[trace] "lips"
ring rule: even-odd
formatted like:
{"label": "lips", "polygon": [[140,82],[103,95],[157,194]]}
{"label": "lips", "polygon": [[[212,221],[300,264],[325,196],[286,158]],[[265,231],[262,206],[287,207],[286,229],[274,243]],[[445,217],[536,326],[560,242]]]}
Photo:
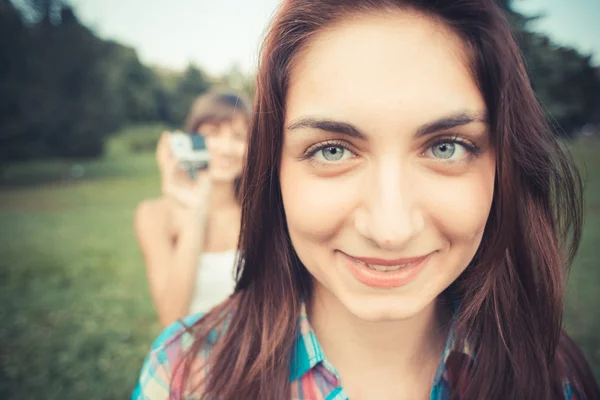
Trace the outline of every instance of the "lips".
{"label": "lips", "polygon": [[356,259],[354,259],[354,261],[374,270],[382,272],[395,271],[401,268],[406,267],[410,265],[412,265],[412,263],[401,264],[397,264],[386,266],[376,264],[366,263]]}
{"label": "lips", "polygon": [[422,256],[392,259],[384,259],[368,257],[355,257],[341,252],[342,265],[346,266],[354,277],[360,282],[368,286],[378,288],[390,288],[403,286],[409,283],[416,278],[425,267],[433,252]]}
{"label": "lips", "polygon": [[374,268],[380,270],[376,267],[381,267],[389,269],[396,269],[416,263],[426,258],[430,254],[426,254],[426,255],[414,257],[406,258],[391,259],[386,259],[363,257],[357,257],[349,256],[358,262]]}

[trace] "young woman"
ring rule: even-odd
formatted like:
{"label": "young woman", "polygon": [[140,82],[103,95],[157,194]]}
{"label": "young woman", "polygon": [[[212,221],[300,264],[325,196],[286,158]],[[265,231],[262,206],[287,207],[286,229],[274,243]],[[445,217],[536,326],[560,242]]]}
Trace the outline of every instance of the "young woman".
{"label": "young woman", "polygon": [[241,207],[239,199],[239,179],[247,146],[247,135],[250,111],[248,104],[238,95],[225,92],[214,92],[199,97],[193,106],[186,123],[186,131],[205,135],[205,144],[210,157],[208,169],[199,173],[194,179],[190,179],[188,172],[179,168],[177,159],[171,154],[170,133],[163,133],[157,148],[157,159],[161,174],[163,195],[157,199],[145,200],[138,206],[134,222],[136,235],[145,260],[148,279],[154,304],[161,322],[165,326],[191,313],[206,312],[232,294],[235,285],[234,272],[241,214]]}
{"label": "young woman", "polygon": [[516,45],[500,10],[492,0],[292,0],[284,3],[265,41],[258,78],[258,89],[249,142],[248,163],[242,178],[243,211],[236,294],[204,316],[196,315],[172,326],[157,340],[145,362],[134,398],[155,399],[470,399],[597,399],[599,390],[581,353],[561,329],[565,272],[580,239],[582,215],[581,180],[549,130],[532,91]]}

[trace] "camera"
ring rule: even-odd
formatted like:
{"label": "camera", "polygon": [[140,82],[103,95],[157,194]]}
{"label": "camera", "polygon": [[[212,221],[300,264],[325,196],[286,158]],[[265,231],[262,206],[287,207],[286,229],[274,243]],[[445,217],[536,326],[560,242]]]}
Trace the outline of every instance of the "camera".
{"label": "camera", "polygon": [[205,145],[204,137],[200,135],[187,133],[178,132],[170,134],[171,150],[173,155],[178,159],[180,168],[191,172],[208,168],[209,155]]}

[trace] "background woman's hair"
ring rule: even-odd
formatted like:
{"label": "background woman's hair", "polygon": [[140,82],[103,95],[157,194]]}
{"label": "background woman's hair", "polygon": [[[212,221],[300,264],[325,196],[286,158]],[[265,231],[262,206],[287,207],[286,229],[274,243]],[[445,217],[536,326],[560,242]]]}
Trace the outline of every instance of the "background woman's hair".
{"label": "background woman's hair", "polygon": [[[238,263],[236,293],[226,302],[208,314],[188,330],[195,336],[196,342],[179,372],[174,375],[176,386],[203,393],[204,398],[235,399],[284,399],[290,396],[289,365],[296,338],[301,296],[310,294],[310,277],[296,255],[288,236],[279,183],[279,167],[283,136],[286,96],[291,70],[299,54],[315,34],[350,15],[362,13],[392,13],[402,10],[416,11],[445,24],[463,39],[471,59],[471,71],[487,105],[493,145],[497,159],[496,184],[492,208],[481,245],[471,265],[444,294],[461,301],[460,313],[455,316],[458,339],[469,343],[475,354],[474,362],[455,366],[452,385],[453,396],[462,399],[539,399],[562,398],[561,378],[569,376],[580,390],[595,399],[597,388],[583,357],[562,331],[563,296],[566,273],[580,240],[582,224],[582,188],[580,176],[550,130],[530,86],[520,53],[502,12],[492,0],[317,0],[286,1],[274,20],[263,47],[248,151],[249,156],[242,182],[243,210],[240,244],[243,259]],[[221,326],[226,318],[228,329],[221,335],[209,359],[210,375],[201,383],[192,378],[198,365],[192,356],[205,346],[210,333]]]}
{"label": "background woman's hair", "polygon": [[237,115],[242,115],[249,123],[251,116],[251,104],[242,94],[226,91],[212,91],[201,95],[195,100],[187,116],[185,123],[185,128],[188,133],[197,133],[200,126],[205,123],[218,123],[231,121]]}

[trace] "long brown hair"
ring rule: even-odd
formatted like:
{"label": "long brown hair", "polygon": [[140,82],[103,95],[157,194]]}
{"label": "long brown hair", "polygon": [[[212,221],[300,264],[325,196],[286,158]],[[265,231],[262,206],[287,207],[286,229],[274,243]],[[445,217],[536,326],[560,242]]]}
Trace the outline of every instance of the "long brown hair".
{"label": "long brown hair", "polygon": [[[463,364],[453,376],[453,397],[464,399],[539,399],[562,398],[562,378],[569,377],[588,398],[596,398],[597,388],[581,353],[562,331],[563,297],[567,266],[571,263],[580,240],[582,224],[582,188],[580,176],[548,127],[529,83],[520,53],[502,13],[492,0],[305,0],[285,2],[274,19],[262,51],[246,167],[242,184],[243,213],[240,246],[243,257],[238,264],[236,293],[229,299],[188,329],[195,336],[195,343],[183,364],[183,387],[202,394],[203,398],[234,399],[284,399],[290,396],[289,366],[297,333],[300,299],[310,293],[310,277],[296,255],[288,236],[279,183],[279,170],[287,89],[292,66],[296,58],[315,34],[349,16],[361,13],[390,12],[409,9],[431,17],[447,25],[463,39],[471,55],[471,70],[486,102],[497,161],[496,184],[492,208],[480,248],[469,267],[446,292],[462,304],[456,318],[456,333],[460,341],[467,341],[475,351],[474,362]],[[200,368],[193,355],[204,347],[215,329],[220,333],[208,362],[211,372],[201,383],[193,379],[195,368]]]}

